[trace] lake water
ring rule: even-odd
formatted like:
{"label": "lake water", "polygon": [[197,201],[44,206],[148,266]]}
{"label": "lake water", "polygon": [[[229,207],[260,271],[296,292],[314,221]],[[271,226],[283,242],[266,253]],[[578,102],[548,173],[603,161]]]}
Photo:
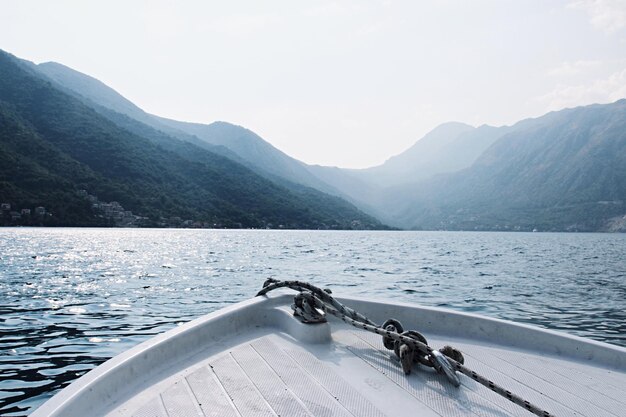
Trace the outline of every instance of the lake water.
{"label": "lake water", "polygon": [[346,232],[108,229],[0,229],[0,416],[24,416],[64,386],[107,359],[156,334],[231,303],[251,298],[267,278],[306,280],[332,289],[335,295],[357,295],[444,307],[538,325],[626,347],[626,235],[582,234],[431,232]]}

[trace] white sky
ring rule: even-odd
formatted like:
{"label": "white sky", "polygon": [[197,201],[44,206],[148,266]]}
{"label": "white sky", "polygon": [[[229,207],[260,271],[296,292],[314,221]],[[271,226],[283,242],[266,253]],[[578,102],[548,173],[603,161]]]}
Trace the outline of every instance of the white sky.
{"label": "white sky", "polygon": [[150,113],[175,119],[207,123],[220,119],[245,126],[290,155],[305,162],[355,168],[376,165],[404,150],[439,123],[455,120],[473,124],[509,124],[556,109],[598,102],[605,103],[626,97],[626,0],[406,1],[299,1],[295,0],[239,1],[135,1],[0,0],[0,48],[33,62],[57,61],[101,80]]}

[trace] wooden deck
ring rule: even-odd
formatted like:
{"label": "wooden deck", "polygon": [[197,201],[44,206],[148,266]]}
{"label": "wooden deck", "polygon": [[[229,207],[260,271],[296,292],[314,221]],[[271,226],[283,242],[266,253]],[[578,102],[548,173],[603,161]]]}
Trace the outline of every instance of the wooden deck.
{"label": "wooden deck", "polygon": [[[430,369],[417,366],[410,376],[405,376],[398,363],[383,346],[380,337],[333,322],[333,345],[302,345],[285,335],[273,334],[242,344],[202,362],[198,366],[171,377],[168,386],[160,392],[141,394],[146,403],[136,411],[120,407],[109,415],[114,416],[153,417],[220,416],[266,416],[367,417],[398,416],[398,410],[414,410],[410,415],[451,417],[472,416],[488,417],[531,416],[528,412],[461,374],[462,387],[456,388]],[[444,339],[431,336],[428,341],[435,347],[450,343],[464,351],[467,366],[558,416],[626,417],[626,374],[521,351],[486,346],[468,341]]]}

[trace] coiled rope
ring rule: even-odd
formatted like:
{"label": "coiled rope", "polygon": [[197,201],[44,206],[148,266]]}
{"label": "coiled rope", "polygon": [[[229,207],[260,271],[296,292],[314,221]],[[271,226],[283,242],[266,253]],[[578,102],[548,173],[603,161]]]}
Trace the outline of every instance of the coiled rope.
{"label": "coiled rope", "polygon": [[412,365],[419,364],[434,367],[439,373],[444,374],[451,383],[457,387],[461,384],[455,370],[465,375],[517,405],[540,417],[555,417],[555,416],[519,396],[504,388],[465,366],[462,353],[453,347],[446,346],[439,350],[435,350],[427,344],[426,339],[418,332],[413,330],[405,331],[399,321],[391,318],[379,326],[365,316],[339,302],[332,297],[330,289],[322,289],[306,282],[296,281],[281,281],[270,278],[263,285],[263,289],[256,294],[262,296],[273,290],[280,288],[289,288],[299,292],[294,299],[293,309],[295,314],[307,323],[320,323],[326,321],[324,314],[330,314],[353,326],[382,336],[384,346],[388,349],[393,350],[399,358],[405,374],[410,374]]}

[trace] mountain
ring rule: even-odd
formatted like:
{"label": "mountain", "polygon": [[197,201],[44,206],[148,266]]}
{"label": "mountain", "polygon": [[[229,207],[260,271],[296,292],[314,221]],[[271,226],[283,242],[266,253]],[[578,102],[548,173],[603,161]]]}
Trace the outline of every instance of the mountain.
{"label": "mountain", "polygon": [[403,185],[409,185],[432,177],[439,174],[455,172],[470,167],[487,148],[506,133],[512,131],[512,127],[494,127],[485,125],[477,128],[459,122],[449,122],[439,126],[427,134],[408,149],[400,154],[391,158],[381,165],[365,169],[344,169],[320,166],[308,166],[309,170],[325,182],[341,192],[343,196],[384,221],[400,225],[395,216],[390,216],[386,202],[398,200],[387,189],[398,189]]}
{"label": "mountain", "polygon": [[366,179],[362,179],[352,173],[352,170],[326,166],[314,165],[308,165],[306,169],[321,180],[330,185],[340,193],[340,195],[352,202],[362,209],[380,218],[381,215],[376,208],[376,203],[383,188],[375,183],[371,182]]}
{"label": "mountain", "polygon": [[610,104],[581,107],[550,113],[542,117],[519,122],[481,154],[472,166],[459,172],[441,175],[416,183],[386,190],[386,209],[393,211],[392,217],[404,227],[422,229],[551,230],[591,231],[604,230],[608,224],[626,214],[626,99]]}
{"label": "mountain", "polygon": [[494,127],[485,125],[477,128],[458,122],[451,122],[440,125],[430,132],[408,149],[402,153],[389,159],[383,165],[363,170],[355,170],[354,174],[363,179],[367,179],[381,186],[392,186],[414,182],[439,174],[458,171],[471,166],[487,148],[512,128],[506,127]]}
{"label": "mountain", "polygon": [[221,121],[205,124],[183,122],[162,118],[157,118],[160,122],[172,128],[178,129],[201,139],[210,144],[227,148],[243,160],[252,168],[263,174],[277,177],[315,188],[322,191],[340,195],[337,190],[320,180],[308,170],[307,165],[287,155],[270,144],[255,133],[243,127]]}
{"label": "mountain", "polygon": [[453,158],[446,151],[455,151],[451,144],[457,144],[457,149],[461,143],[459,137],[475,129],[471,126],[456,122],[451,122],[440,125],[430,132],[408,149],[400,154],[390,158],[382,165],[366,169],[352,170],[352,174],[356,177],[379,186],[390,186],[419,180],[437,173],[454,171],[469,166],[473,161],[466,163],[454,161],[454,157],[461,159],[461,155],[452,154]]}
{"label": "mountain", "polygon": [[[0,202],[12,205],[13,211],[17,213],[21,207],[32,211],[36,207],[43,206],[56,215],[52,218],[29,216],[22,219],[28,224],[53,224],[66,224],[99,225],[98,219],[94,217],[90,203],[76,194],[74,183],[89,184],[99,180],[108,185],[104,179],[98,177],[95,173],[58,150],[57,148],[41,138],[31,125],[17,114],[14,107],[0,101]],[[7,209],[0,213],[0,224],[3,224],[10,213]]]}
{"label": "mountain", "polygon": [[485,125],[477,128],[459,122],[449,122],[439,126],[427,134],[408,149],[400,154],[390,158],[382,165],[364,169],[342,169],[333,167],[315,166],[308,166],[309,171],[313,173],[325,182],[345,195],[357,201],[372,203],[375,199],[374,195],[379,194],[382,189],[415,182],[438,174],[458,171],[472,165],[485,149],[510,130],[510,127],[493,127]]}
{"label": "mountain", "polygon": [[476,128],[460,123],[446,123],[433,130],[400,155],[391,158],[380,166],[358,170],[349,170],[325,167],[309,167],[322,179],[350,197],[352,201],[386,223],[400,228],[431,230],[500,230],[613,231],[626,230],[626,146],[626,102],[622,100],[612,104],[588,106],[554,112],[538,118],[523,120],[511,126],[494,127],[485,125]]}
{"label": "mountain", "polygon": [[200,147],[244,165],[273,183],[303,198],[312,198],[313,193],[320,191],[344,198],[366,212],[396,227],[420,229],[485,230],[622,230],[625,224],[623,158],[623,103],[590,106],[554,112],[538,118],[523,120],[511,126],[496,127],[484,125],[476,128],[459,122],[445,123],[426,135],[404,152],[375,167],[356,170],[305,164],[281,152],[250,130],[224,122],[217,122],[207,125],[175,121],[148,114],[99,81],[58,64],[48,63],[35,66],[37,70],[118,126],[188,159],[197,160],[195,149]]}
{"label": "mountain", "polygon": [[99,111],[111,111],[131,118],[175,138],[193,143],[241,163],[270,179],[279,178],[318,189],[336,195],[342,195],[338,191],[311,174],[305,164],[287,155],[273,146],[253,132],[243,127],[224,122],[216,122],[209,124],[192,123],[173,120],[149,114],[100,81],[94,78],[57,63],[50,62],[37,65],[37,70],[82,99]]}
{"label": "mountain", "polygon": [[[243,161],[234,153],[225,147],[211,145],[195,136],[170,127],[166,124],[160,122],[158,117],[149,114],[125,98],[115,90],[96,79],[92,77],[55,62],[47,62],[36,65],[28,61],[20,61],[35,72],[43,75],[53,82],[55,87],[79,99],[84,103],[115,123],[122,122],[125,128],[133,127],[140,130],[142,134],[172,138],[191,143],[215,153],[222,155],[239,162]],[[131,119],[140,124],[131,124]]]}
{"label": "mountain", "polygon": [[[119,113],[118,124],[105,116],[34,69],[34,65],[18,59],[4,52],[0,53],[0,201],[16,208],[46,207],[53,215],[40,218],[37,222],[58,225],[105,225],[132,216],[129,211],[145,225],[177,224],[185,219],[197,224],[242,227],[337,228],[381,228],[380,223],[359,211],[347,202],[311,189],[300,189],[296,192],[266,179],[238,163],[203,147],[176,138]],[[2,220],[6,225],[7,213],[3,210]]]}

